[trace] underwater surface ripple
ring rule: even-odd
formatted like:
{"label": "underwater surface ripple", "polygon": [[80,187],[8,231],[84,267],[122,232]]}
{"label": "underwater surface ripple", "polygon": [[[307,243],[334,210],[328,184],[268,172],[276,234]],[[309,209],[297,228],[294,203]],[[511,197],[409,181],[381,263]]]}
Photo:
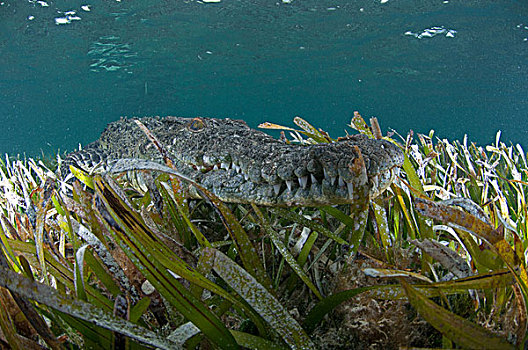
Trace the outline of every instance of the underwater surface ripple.
{"label": "underwater surface ripple", "polygon": [[390,1],[298,0],[266,1],[261,0],[181,1],[33,1],[0,0],[0,119],[3,129],[0,139],[0,153],[53,154],[58,149],[71,150],[96,139],[106,124],[123,116],[165,115],[227,117],[243,119],[251,126],[266,121],[290,125],[294,116],[298,115],[335,136],[342,135],[355,109],[365,117],[378,116],[383,130],[393,128],[404,135],[409,129],[424,133],[434,128],[438,137],[454,139],[468,134],[470,140],[485,143],[493,141],[497,130],[502,129],[502,139],[527,145],[528,103],[528,4],[524,1]]}

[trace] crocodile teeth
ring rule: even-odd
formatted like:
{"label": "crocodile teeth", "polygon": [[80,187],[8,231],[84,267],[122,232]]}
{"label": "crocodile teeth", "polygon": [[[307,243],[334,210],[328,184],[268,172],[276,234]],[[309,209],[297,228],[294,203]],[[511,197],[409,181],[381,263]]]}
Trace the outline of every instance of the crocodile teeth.
{"label": "crocodile teeth", "polygon": [[240,167],[240,166],[233,163],[233,167],[234,167],[237,173],[240,173],[241,168]]}
{"label": "crocodile teeth", "polygon": [[245,173],[244,172],[244,177],[246,181],[248,181],[250,177],[249,178],[249,174]]}
{"label": "crocodile teeth", "polygon": [[286,184],[289,191],[293,190],[292,189],[293,183],[294,182],[290,180],[286,180]]}
{"label": "crocodile teeth", "polygon": [[310,174],[311,178],[311,180],[312,184],[316,184],[317,182],[317,181],[316,177],[312,174]]}
{"label": "crocodile teeth", "polygon": [[203,155],[203,163],[206,165],[210,164],[210,157],[206,155]]}
{"label": "crocodile teeth", "polygon": [[324,178],[333,186],[335,183],[336,177],[329,176],[329,175],[326,169],[323,169],[324,174]]}
{"label": "crocodile teeth", "polygon": [[219,168],[218,164],[216,164],[213,166],[213,170],[219,170]]}
{"label": "crocodile teeth", "polygon": [[273,185],[273,190],[274,188],[275,195],[279,195],[280,190],[281,186],[280,182],[279,184],[277,184]]}
{"label": "crocodile teeth", "polygon": [[374,189],[377,189],[379,185],[379,179],[377,174],[376,176],[375,176],[372,178],[373,186]]}
{"label": "crocodile teeth", "polygon": [[221,164],[221,168],[226,169],[224,170],[229,170],[230,168],[230,164],[222,162]]}
{"label": "crocodile teeth", "polygon": [[347,187],[349,196],[349,198],[353,198],[353,184],[349,182],[346,183]]}
{"label": "crocodile teeth", "polygon": [[339,176],[339,180],[338,182],[340,187],[344,187],[345,186],[345,182],[341,176]]}
{"label": "crocodile teeth", "polygon": [[298,178],[299,184],[303,189],[306,189],[308,182],[308,178],[307,176],[303,176]]}

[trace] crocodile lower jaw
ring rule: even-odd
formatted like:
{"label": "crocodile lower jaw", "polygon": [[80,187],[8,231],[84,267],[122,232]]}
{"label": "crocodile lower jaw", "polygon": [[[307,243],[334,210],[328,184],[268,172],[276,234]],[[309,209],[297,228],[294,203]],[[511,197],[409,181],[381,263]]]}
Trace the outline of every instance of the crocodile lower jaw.
{"label": "crocodile lower jaw", "polygon": [[[325,174],[322,178],[318,178],[313,175],[299,177],[295,180],[284,180],[276,183],[254,182],[237,166],[223,164],[219,166],[208,167],[191,165],[187,167],[187,175],[196,180],[222,200],[227,202],[250,203],[269,206],[316,206],[354,203],[362,198],[378,196],[387,188],[394,179],[398,168],[389,169],[369,179],[366,175],[355,177],[351,182],[345,181],[340,177],[330,177]],[[192,187],[190,191],[193,197],[201,197]]]}

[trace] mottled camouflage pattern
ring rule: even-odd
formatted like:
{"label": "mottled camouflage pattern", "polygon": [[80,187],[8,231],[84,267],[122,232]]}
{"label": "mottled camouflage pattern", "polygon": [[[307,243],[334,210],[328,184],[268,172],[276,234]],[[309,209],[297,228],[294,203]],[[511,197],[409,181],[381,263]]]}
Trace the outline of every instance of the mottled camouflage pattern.
{"label": "mottled camouflage pattern", "polygon": [[[157,137],[173,158],[178,171],[200,183],[225,202],[254,203],[260,205],[301,205],[310,206],[352,203],[367,195],[375,197],[388,187],[394,177],[394,172],[403,162],[403,153],[397,146],[388,141],[370,139],[362,135],[354,135],[334,143],[308,145],[288,144],[260,131],[251,129],[242,121],[227,119],[164,117],[146,117],[138,119]],[[82,150],[68,155],[64,161],[62,168],[73,165],[86,171],[107,171],[118,158],[137,158],[162,161],[159,152],[133,120],[124,118],[109,125],[98,140],[88,145]]]}

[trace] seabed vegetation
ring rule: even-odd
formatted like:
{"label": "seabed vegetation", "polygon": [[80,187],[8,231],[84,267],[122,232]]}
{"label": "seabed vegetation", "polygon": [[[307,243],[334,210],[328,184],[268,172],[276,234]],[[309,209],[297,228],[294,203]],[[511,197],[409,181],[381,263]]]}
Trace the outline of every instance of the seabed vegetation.
{"label": "seabed vegetation", "polygon": [[[528,166],[523,148],[501,142],[498,134],[495,144],[481,147],[471,143],[434,138],[434,134],[402,137],[393,132],[383,138],[397,142],[405,152],[405,163],[396,180],[382,195],[364,203],[365,216],[346,205],[311,208],[275,208],[223,203],[201,187],[204,200],[185,200],[184,179],[169,170],[154,172],[155,186],[146,190],[139,179],[146,170],[131,170],[119,176],[87,174],[72,168],[72,174],[57,175],[55,167],[34,159],[13,160],[6,157],[0,167],[0,348],[25,349],[180,349],[340,349],[447,348],[496,349],[524,348],[527,336],[528,276],[526,272]],[[326,133],[297,118],[298,130],[265,124],[269,128],[281,128],[292,134],[292,142],[332,142]],[[349,126],[371,137],[382,137],[374,119],[370,128],[357,112]]]}

